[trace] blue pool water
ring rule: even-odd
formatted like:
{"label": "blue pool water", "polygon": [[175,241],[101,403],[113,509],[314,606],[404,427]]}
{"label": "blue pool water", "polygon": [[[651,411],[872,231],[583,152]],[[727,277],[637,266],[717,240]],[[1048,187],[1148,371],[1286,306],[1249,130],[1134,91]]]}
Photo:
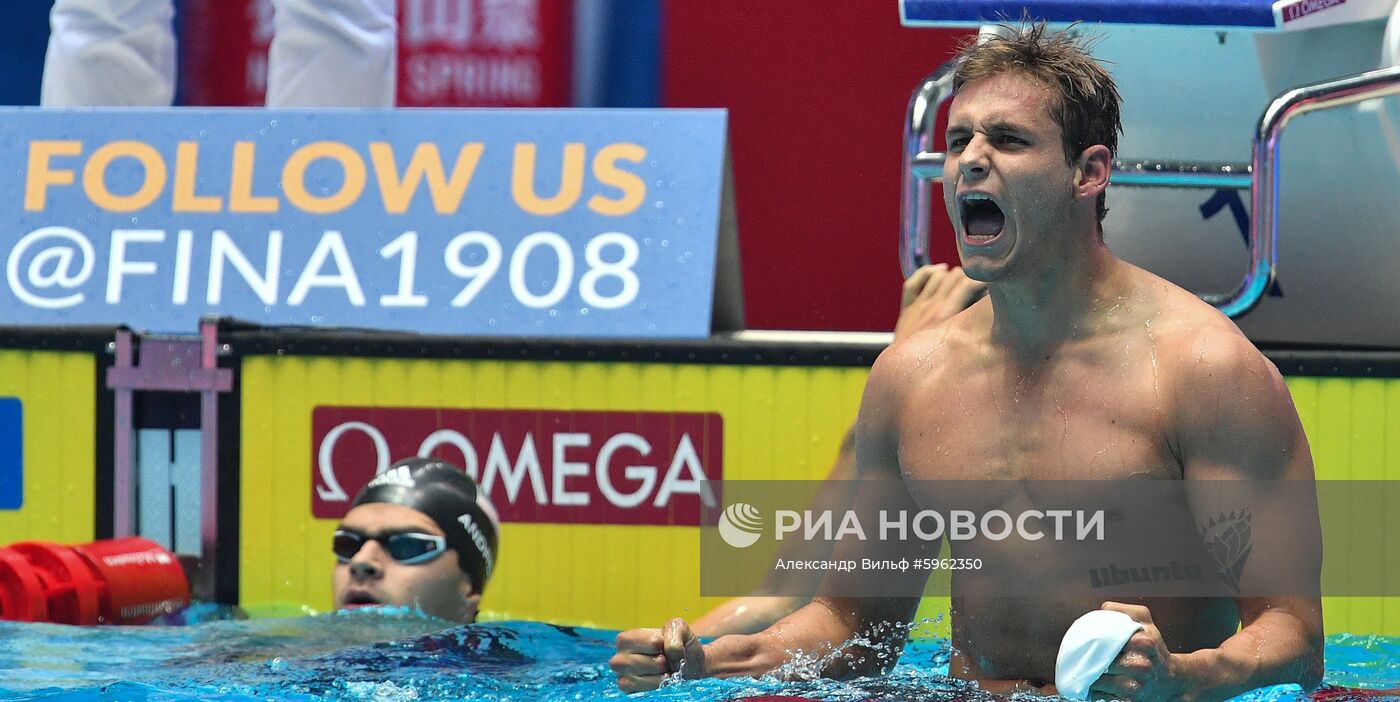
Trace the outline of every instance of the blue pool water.
{"label": "blue pool water", "polygon": [[[405,611],[364,610],[293,619],[222,621],[183,627],[88,628],[0,622],[0,699],[86,702],[96,700],[260,700],[414,702],[437,700],[580,700],[603,699],[716,701],[775,693],[831,700],[967,700],[991,698],[943,676],[947,665],[946,641],[910,643],[897,669],[888,677],[845,682],[782,683],[765,680],[691,680],[631,698],[619,692],[607,667],[615,632],[523,622],[485,624],[442,630],[443,623]],[[1328,683],[1382,689],[1400,686],[1400,638],[1339,636],[1327,640]],[[1253,701],[1297,698],[1296,688],[1276,688],[1247,695]]]}

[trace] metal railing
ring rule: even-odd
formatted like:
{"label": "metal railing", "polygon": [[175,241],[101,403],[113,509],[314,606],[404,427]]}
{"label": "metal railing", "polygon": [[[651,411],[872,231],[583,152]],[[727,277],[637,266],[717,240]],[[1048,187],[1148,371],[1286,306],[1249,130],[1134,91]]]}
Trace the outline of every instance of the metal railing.
{"label": "metal railing", "polygon": [[[1199,294],[1205,300],[1233,318],[1252,310],[1273,282],[1277,265],[1279,141],[1285,126],[1294,117],[1309,112],[1400,93],[1400,67],[1393,67],[1295,88],[1274,99],[1262,115],[1255,136],[1251,164],[1115,160],[1110,181],[1113,185],[1133,187],[1216,188],[1250,189],[1251,193],[1250,264],[1239,287],[1230,294]],[[929,182],[941,180],[946,154],[934,151],[936,118],[940,107],[951,95],[953,62],[938,67],[913,93],[906,112],[900,251],[901,265],[906,276],[928,261],[928,229],[932,197]]]}

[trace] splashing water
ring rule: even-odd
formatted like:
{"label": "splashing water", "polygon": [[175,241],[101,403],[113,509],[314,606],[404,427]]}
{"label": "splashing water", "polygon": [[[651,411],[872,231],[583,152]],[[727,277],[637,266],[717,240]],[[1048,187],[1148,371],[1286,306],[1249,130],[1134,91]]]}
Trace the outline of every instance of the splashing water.
{"label": "splashing water", "polygon": [[[656,691],[630,696],[621,693],[607,665],[616,632],[524,622],[482,624],[444,629],[447,623],[405,610],[371,609],[292,619],[212,622],[195,626],[86,628],[0,621],[0,699],[81,702],[97,700],[145,700],[149,701],[278,699],[302,702],[432,702],[438,700],[635,700],[695,700],[715,702],[774,694],[833,701],[958,700],[999,700],[965,682],[946,678],[950,650],[943,639],[907,643],[897,664],[888,675],[847,681],[813,680],[820,668],[845,654],[868,655],[879,649],[865,636],[831,651],[805,654],[777,674],[806,680],[784,682],[778,679],[674,680]],[[1400,686],[1400,638],[1340,636],[1328,637],[1328,682],[1361,687]],[[1296,699],[1297,688],[1280,687],[1253,692],[1243,698],[1253,701]]]}

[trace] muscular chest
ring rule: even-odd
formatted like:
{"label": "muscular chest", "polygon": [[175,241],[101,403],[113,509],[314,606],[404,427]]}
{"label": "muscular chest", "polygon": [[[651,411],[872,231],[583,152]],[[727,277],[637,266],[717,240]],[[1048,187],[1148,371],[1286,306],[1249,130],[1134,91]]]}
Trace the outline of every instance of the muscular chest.
{"label": "muscular chest", "polygon": [[910,406],[901,422],[900,459],[904,474],[915,479],[1108,479],[1128,477],[1178,477],[1181,469],[1168,443],[1164,390],[1149,357],[1107,355],[1089,350],[1029,371],[983,359],[931,375],[913,388]]}

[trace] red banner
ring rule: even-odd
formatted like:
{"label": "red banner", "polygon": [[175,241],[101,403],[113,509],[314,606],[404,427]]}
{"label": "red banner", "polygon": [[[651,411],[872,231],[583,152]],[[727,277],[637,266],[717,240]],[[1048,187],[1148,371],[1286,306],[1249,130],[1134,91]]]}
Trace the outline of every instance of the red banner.
{"label": "red banner", "polygon": [[[571,104],[572,38],[572,0],[397,0],[398,31],[396,105],[401,106],[440,107],[557,107]],[[181,5],[181,104],[220,106],[262,106],[266,89],[268,48],[273,38],[273,8],[270,0],[222,0],[218,2],[192,2]]]}
{"label": "red banner", "polygon": [[397,98],[398,106],[499,106],[522,107],[566,106],[571,103],[572,3],[561,0],[399,0],[399,34]]}
{"label": "red banner", "polygon": [[716,486],[710,484],[722,479],[723,421],[717,413],[595,412],[531,410],[385,408],[322,406],[312,410],[312,514],[318,518],[341,518],[356,494],[377,474],[399,459],[415,455],[438,457],[463,467],[490,495],[504,522],[678,525],[699,526],[702,506],[714,507]]}

